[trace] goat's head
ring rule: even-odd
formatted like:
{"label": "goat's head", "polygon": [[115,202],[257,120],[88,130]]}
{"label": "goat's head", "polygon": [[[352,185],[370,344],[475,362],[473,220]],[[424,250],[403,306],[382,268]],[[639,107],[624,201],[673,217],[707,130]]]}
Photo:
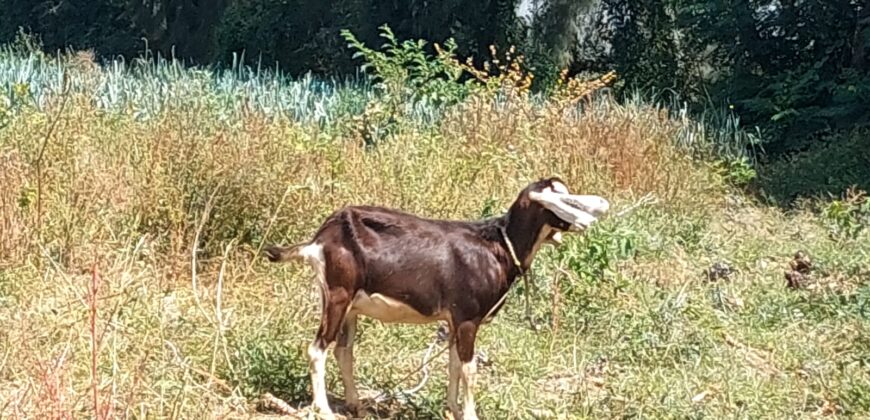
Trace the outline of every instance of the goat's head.
{"label": "goat's head", "polygon": [[544,242],[560,244],[562,232],[581,232],[585,230],[609,210],[609,204],[607,200],[599,196],[593,195],[572,195],[565,183],[558,176],[539,180],[528,185],[519,195],[511,210],[511,218],[527,226],[540,226],[539,235],[545,235]]}

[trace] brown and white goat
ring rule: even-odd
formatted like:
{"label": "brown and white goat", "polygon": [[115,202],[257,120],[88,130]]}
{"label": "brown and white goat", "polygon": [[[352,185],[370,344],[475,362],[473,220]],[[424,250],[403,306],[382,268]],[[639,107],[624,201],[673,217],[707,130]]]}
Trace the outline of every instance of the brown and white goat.
{"label": "brown and white goat", "polygon": [[[482,221],[433,220],[387,208],[368,206],[349,206],[336,211],[325,220],[311,241],[291,247],[271,246],[264,251],[267,258],[274,262],[303,259],[311,265],[321,288],[322,318],[315,338],[308,348],[313,404],[324,417],[333,417],[327,400],[324,375],[327,349],[333,342],[345,390],[346,405],[355,413],[360,407],[353,375],[353,344],[358,314],[389,323],[430,323],[445,320],[449,328],[449,356],[447,405],[455,419],[477,419],[473,393],[476,369],[474,346],[479,327],[488,315],[495,316],[515,279],[531,267],[536,252],[545,243],[561,243],[561,232],[584,230],[608,210],[610,204],[600,196],[572,195],[560,178],[550,178],[531,183],[522,190],[505,215]],[[462,412],[457,402],[460,379],[465,387]]]}

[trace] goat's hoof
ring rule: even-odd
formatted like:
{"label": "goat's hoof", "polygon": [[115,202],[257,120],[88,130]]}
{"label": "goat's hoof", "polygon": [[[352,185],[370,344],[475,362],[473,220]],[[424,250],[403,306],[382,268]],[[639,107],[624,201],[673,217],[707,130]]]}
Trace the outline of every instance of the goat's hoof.
{"label": "goat's hoof", "polygon": [[448,409],[445,413],[445,418],[448,420],[479,420],[475,412],[465,412],[460,409]]}
{"label": "goat's hoof", "polygon": [[311,411],[315,416],[315,418],[323,420],[336,420],[336,416],[329,407],[324,408],[315,406],[311,406]]}
{"label": "goat's hoof", "polygon": [[345,410],[350,416],[354,418],[358,418],[365,412],[364,408],[361,403],[347,403],[345,406]]}

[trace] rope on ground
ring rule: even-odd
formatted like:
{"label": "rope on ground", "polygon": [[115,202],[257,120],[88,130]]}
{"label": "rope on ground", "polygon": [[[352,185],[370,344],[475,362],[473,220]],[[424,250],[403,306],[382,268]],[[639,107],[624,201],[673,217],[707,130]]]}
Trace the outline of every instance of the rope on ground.
{"label": "rope on ground", "polygon": [[[429,363],[449,349],[449,345],[443,347],[433,356],[429,356],[436,345],[447,341],[449,334],[445,326],[442,323],[439,327],[432,341],[428,347],[422,359],[419,367],[401,378],[398,382],[402,382],[408,379],[412,376],[422,371],[423,375],[419,383],[413,387],[396,393],[401,396],[400,398],[405,399],[422,389],[429,377]],[[368,406],[386,401],[390,393],[387,391],[382,391],[364,405]]]}

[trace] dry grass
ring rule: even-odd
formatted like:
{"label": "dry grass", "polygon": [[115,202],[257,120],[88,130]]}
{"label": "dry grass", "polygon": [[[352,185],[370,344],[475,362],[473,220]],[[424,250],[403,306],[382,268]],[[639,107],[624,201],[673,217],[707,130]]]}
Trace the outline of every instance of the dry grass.
{"label": "dry grass", "polygon": [[[249,110],[229,120],[200,98],[173,98],[151,120],[102,110],[85,93],[71,93],[64,108],[58,95],[41,110],[27,108],[0,131],[0,318],[7,321],[0,335],[0,416],[35,418],[123,417],[244,418],[257,415],[257,398],[267,391],[298,406],[309,403],[305,350],[317,324],[315,293],[302,267],[273,267],[254,257],[264,242],[290,242],[307,238],[326,215],[342,205],[367,203],[392,206],[431,217],[474,218],[502,211],[528,181],[549,175],[561,175],[575,191],[607,196],[619,207],[651,192],[660,202],[605,224],[558,250],[546,249],[537,265],[537,289],[532,290],[534,314],[544,330],[534,333],[523,323],[520,299],[481,335],[481,346],[492,364],[481,367],[479,406],[484,418],[719,417],[810,417],[827,414],[859,416],[870,412],[866,313],[868,252],[866,235],[848,240],[833,239],[809,211],[792,215],[747,203],[701,162],[691,160],[673,145],[683,127],[656,108],[619,105],[604,98],[584,104],[584,112],[567,111],[560,102],[536,108],[520,97],[497,103],[474,97],[446,111],[436,125],[403,124],[387,142],[363,149],[350,119],[326,127]],[[394,383],[418,365],[435,327],[383,325],[362,322],[357,372],[362,388],[377,391],[413,383]],[[406,402],[386,404],[371,416],[431,419],[443,413],[446,359],[435,359],[429,384]],[[844,287],[792,292],[784,289],[783,266],[795,248],[805,248],[822,261],[821,277]],[[702,271],[723,258],[738,269],[727,283],[706,284]],[[329,389],[340,396],[341,388],[330,361]],[[44,143],[40,188],[35,164]]]}

